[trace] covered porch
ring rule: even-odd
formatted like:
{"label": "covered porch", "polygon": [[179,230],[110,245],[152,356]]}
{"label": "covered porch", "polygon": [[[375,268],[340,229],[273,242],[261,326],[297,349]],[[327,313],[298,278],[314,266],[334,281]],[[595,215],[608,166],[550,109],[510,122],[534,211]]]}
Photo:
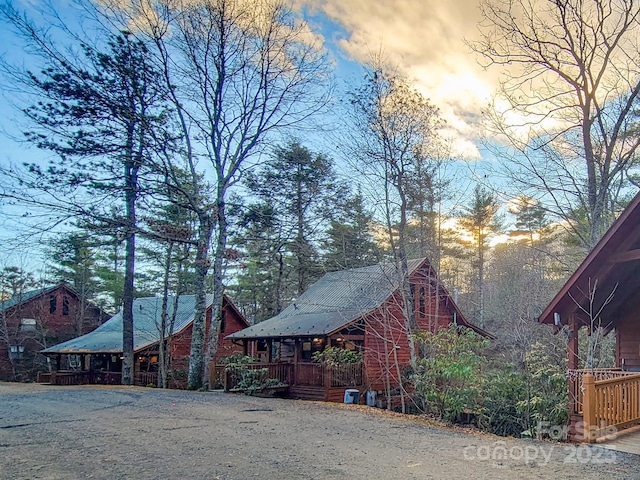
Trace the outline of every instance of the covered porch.
{"label": "covered porch", "polygon": [[[555,333],[563,332],[568,338],[569,436],[574,441],[594,442],[640,423],[640,314],[640,285],[638,273],[640,269],[640,195],[637,195],[565,284],[539,317],[539,321],[553,327]],[[593,347],[598,339],[608,335],[615,335],[615,364],[610,368],[597,368]],[[579,351],[579,333],[583,329],[587,334],[588,344]]]}
{"label": "covered porch", "polygon": [[[53,385],[84,385],[89,384],[120,385],[122,377],[122,352],[79,352],[77,353],[57,353],[48,355],[52,368],[51,373],[40,373],[37,380],[41,383],[49,383]],[[141,386],[158,386],[158,352],[148,349],[144,351],[135,353],[134,374],[134,385]]]}
{"label": "covered porch", "polygon": [[266,378],[276,379],[288,386],[286,396],[298,399],[338,402],[343,402],[345,389],[358,389],[362,400],[366,382],[363,360],[354,363],[332,364],[314,360],[317,354],[321,353],[328,348],[336,348],[360,354],[364,351],[364,325],[360,321],[328,334],[276,336],[259,338],[245,337],[234,340],[242,346],[244,355],[254,358],[255,363],[238,367],[218,364],[211,368],[210,385],[219,384],[227,391],[235,388],[239,377],[238,370],[244,368],[259,370],[266,369]]}

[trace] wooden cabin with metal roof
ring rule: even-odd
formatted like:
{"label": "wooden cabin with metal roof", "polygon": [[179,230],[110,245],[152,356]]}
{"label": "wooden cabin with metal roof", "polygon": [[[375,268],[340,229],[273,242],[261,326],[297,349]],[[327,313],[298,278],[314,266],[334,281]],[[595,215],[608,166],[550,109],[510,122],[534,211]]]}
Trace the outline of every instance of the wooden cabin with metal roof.
{"label": "wooden cabin with metal roof", "polygon": [[[570,422],[569,427],[569,438],[578,441],[593,441],[615,430],[623,429],[640,423],[640,323],[638,314],[640,307],[640,196],[639,193],[626,208],[553,299],[539,317],[538,322],[552,326],[556,332],[564,331],[568,333],[569,405]],[[615,333],[615,367],[594,369],[592,365],[586,365],[578,350],[578,332],[582,327],[590,336],[592,332]]]}
{"label": "wooden cabin with metal roof", "polygon": [[[409,343],[404,322],[398,275],[394,264],[381,264],[367,267],[327,273],[278,315],[226,337],[243,346],[245,354],[253,356],[260,365],[269,369],[269,375],[289,385],[288,395],[298,398],[329,401],[343,401],[346,388],[382,392],[398,385],[398,375],[410,364]],[[468,322],[438,278],[427,258],[409,261],[409,279],[414,300],[415,321],[419,329],[433,332],[455,323],[486,337],[492,337],[487,332]],[[336,347],[362,353],[363,363],[337,369],[312,361],[314,353],[322,351],[328,347]]]}
{"label": "wooden cabin with metal roof", "polygon": [[[135,299],[133,304],[134,338],[134,383],[141,386],[158,385],[159,338],[169,339],[170,371],[170,387],[175,388],[186,388],[186,382],[191,343],[192,330],[195,308],[195,295],[181,295],[176,303],[173,297],[169,297],[167,304],[168,316],[173,318],[173,329],[167,328],[166,334],[162,335],[162,297],[149,297]],[[121,384],[123,342],[122,334],[123,326],[121,311],[91,333],[45,349],[41,353],[52,358],[55,369],[49,379],[50,383],[62,385],[93,384]],[[250,326],[247,321],[229,298],[225,296],[223,302],[223,311],[216,360],[243,351],[241,347],[223,337]],[[206,326],[211,325],[211,317],[213,296],[207,294]]]}
{"label": "wooden cabin with metal roof", "polygon": [[38,373],[45,373],[50,370],[45,357],[39,353],[43,347],[61,342],[89,332],[105,321],[108,317],[98,306],[85,300],[71,287],[63,282],[54,286],[27,291],[0,302],[0,381],[36,381]]}

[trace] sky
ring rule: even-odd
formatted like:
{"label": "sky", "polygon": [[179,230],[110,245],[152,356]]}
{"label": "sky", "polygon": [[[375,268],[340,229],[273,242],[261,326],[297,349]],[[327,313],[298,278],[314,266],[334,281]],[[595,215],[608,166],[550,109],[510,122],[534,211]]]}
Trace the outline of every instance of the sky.
{"label": "sky", "polygon": [[[477,61],[477,57],[464,41],[477,39],[480,17],[479,0],[288,0],[295,11],[302,11],[312,30],[322,41],[337,62],[336,77],[347,82],[358,73],[358,65],[366,62],[379,53],[410,79],[416,88],[438,107],[447,122],[446,134],[454,143],[454,155],[468,159],[480,159],[482,154],[475,140],[481,133],[481,109],[487,105],[497,84],[499,72],[483,70]],[[15,57],[19,52],[14,49],[10,33],[5,29],[0,30],[0,55]],[[16,143],[5,138],[0,138],[0,161],[16,153]],[[14,133],[12,115],[3,115],[0,119],[0,129]],[[39,0],[13,0],[18,5],[25,5],[28,10],[37,11]],[[5,111],[7,100],[6,92],[1,106]]]}
{"label": "sky", "polygon": [[[447,124],[443,133],[451,142],[454,157],[473,162],[483,159],[483,152],[478,142],[482,128],[481,111],[488,103],[497,84],[499,72],[485,71],[478,63],[477,58],[465,41],[477,38],[480,18],[479,0],[288,0],[293,9],[303,14],[315,36],[319,38],[336,62],[336,79],[344,84],[361,80],[362,65],[378,54],[395,66],[439,109]],[[20,137],[20,121],[11,104],[13,93],[5,86],[0,95],[0,162],[5,165],[46,154],[19,143],[12,137]],[[0,56],[22,62],[23,52],[16,48],[14,40],[6,29],[0,29]],[[18,5],[23,5],[37,14],[39,0],[13,0]],[[0,217],[0,238],[12,234],[4,226]],[[61,1],[58,5],[67,5]]]}
{"label": "sky", "polygon": [[312,29],[323,35],[326,48],[339,60],[339,67],[348,70],[348,62],[365,63],[378,53],[398,67],[422,94],[438,107],[447,123],[445,134],[453,141],[454,156],[472,160],[481,159],[482,153],[474,139],[480,138],[482,124],[481,111],[488,103],[498,83],[498,72],[486,71],[479,65],[477,57],[465,42],[477,39],[480,19],[479,0],[393,0],[294,0],[296,8],[303,8]]}

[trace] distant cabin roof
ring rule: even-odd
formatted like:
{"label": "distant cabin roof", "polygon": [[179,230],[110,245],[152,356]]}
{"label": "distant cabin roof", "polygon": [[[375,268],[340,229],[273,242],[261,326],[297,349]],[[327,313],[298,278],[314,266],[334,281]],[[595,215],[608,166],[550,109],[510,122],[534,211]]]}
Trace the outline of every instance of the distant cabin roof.
{"label": "distant cabin roof", "polygon": [[31,290],[14,296],[7,300],[0,302],[0,312],[5,310],[13,307],[30,299],[38,296],[42,294],[55,289],[64,284],[59,284],[54,286]]}
{"label": "distant cabin roof", "polygon": [[[302,336],[328,335],[362,317],[383,304],[399,287],[395,264],[388,263],[365,267],[327,273],[292,303],[276,316],[226,337],[230,339],[279,338]],[[408,261],[408,267],[410,275],[427,262],[425,258]],[[467,325],[461,313],[454,307],[458,313],[461,323]],[[481,333],[480,328],[467,324]]]}
{"label": "distant cabin roof", "polygon": [[[123,351],[122,333],[123,329],[122,310],[113,317],[93,331],[89,333],[43,350],[42,353],[77,353],[88,352],[117,353]],[[162,297],[147,297],[135,299],[133,304],[134,328],[134,352],[145,348],[159,341],[159,327],[161,323]],[[184,295],[179,297],[176,317],[172,334],[178,333],[190,324],[194,320],[195,304],[195,295]],[[169,297],[168,304],[169,316],[172,316],[174,297]],[[213,295],[207,295],[207,309],[212,305]]]}

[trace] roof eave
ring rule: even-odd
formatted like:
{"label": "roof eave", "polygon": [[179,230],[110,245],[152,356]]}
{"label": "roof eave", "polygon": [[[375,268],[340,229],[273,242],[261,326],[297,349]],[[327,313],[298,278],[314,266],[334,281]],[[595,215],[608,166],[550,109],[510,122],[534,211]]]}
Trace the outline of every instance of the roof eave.
{"label": "roof eave", "polygon": [[558,307],[570,290],[601,253],[604,248],[616,234],[622,225],[626,222],[628,218],[634,214],[640,205],[640,194],[639,192],[629,205],[615,221],[609,229],[598,242],[575,271],[537,319],[538,323],[545,324],[555,324],[554,314],[558,309]]}

